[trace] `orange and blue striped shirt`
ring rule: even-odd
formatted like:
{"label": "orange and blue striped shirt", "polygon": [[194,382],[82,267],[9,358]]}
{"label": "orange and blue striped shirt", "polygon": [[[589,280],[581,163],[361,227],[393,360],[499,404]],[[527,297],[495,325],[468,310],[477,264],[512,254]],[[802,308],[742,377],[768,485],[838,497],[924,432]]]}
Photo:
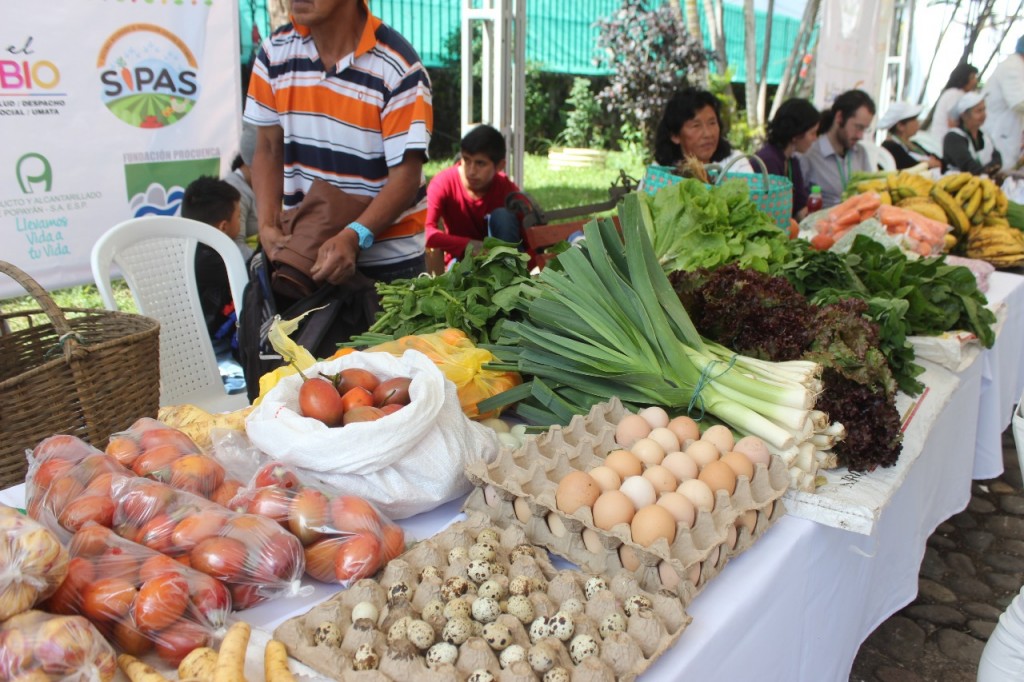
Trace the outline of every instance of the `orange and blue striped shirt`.
{"label": "orange and blue striped shirt", "polygon": [[[342,58],[334,68],[325,69],[308,28],[294,23],[281,27],[262,43],[251,76],[244,119],[257,126],[280,125],[284,138],[284,207],[296,207],[317,177],[349,193],[375,197],[387,181],[389,168],[401,164],[407,151],[427,151],[434,123],[429,77],[413,47],[402,36],[370,14],[355,52]],[[426,182],[423,178],[414,201],[385,232],[377,236],[372,247],[360,253],[359,265],[387,265],[416,257],[425,251],[424,225],[426,212]]]}

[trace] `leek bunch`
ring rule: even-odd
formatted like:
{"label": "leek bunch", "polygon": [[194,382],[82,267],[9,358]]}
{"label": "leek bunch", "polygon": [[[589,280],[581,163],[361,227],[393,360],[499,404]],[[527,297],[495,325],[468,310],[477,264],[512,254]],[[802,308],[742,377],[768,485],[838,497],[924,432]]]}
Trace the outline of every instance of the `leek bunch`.
{"label": "leek bunch", "polygon": [[567,250],[558,257],[559,268],[543,269],[538,280],[525,291],[519,306],[524,315],[523,321],[502,324],[498,345],[488,347],[501,361],[495,368],[518,371],[533,380],[479,404],[482,411],[519,401],[516,412],[525,419],[538,424],[566,423],[576,414],[585,414],[594,405],[617,395],[632,411],[642,406],[659,405],[674,413],[687,413],[696,419],[708,414],[743,435],[758,435],[790,465],[795,465],[794,483],[804,489],[812,487],[819,457],[815,451],[841,433],[813,406],[821,389],[819,364],[803,361],[774,363],[739,355],[701,338],[658,262],[640,216],[639,196],[629,195],[622,208],[623,241],[611,220],[592,221],[584,228],[584,247]]}

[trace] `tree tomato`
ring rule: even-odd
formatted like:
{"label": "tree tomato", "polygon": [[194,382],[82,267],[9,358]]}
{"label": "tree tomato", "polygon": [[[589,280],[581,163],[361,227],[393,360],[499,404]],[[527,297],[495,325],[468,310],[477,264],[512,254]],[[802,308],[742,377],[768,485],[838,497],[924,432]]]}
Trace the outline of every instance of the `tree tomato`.
{"label": "tree tomato", "polygon": [[82,593],[81,612],[91,620],[98,622],[107,622],[122,619],[127,615],[132,602],[135,598],[137,591],[133,585],[127,581],[119,578],[101,578],[85,587]]}
{"label": "tree tomato", "polygon": [[120,496],[116,519],[118,523],[127,522],[142,525],[164,511],[172,500],[175,492],[167,486],[156,482],[143,481],[137,480],[132,481],[131,489]]}
{"label": "tree tomato", "polygon": [[258,581],[272,583],[282,581],[290,581],[301,577],[301,572],[297,571],[302,554],[301,545],[294,540],[288,543],[283,542],[265,543],[252,556],[252,574]]}
{"label": "tree tomato", "polygon": [[127,654],[138,657],[148,653],[153,647],[153,643],[151,639],[133,626],[129,620],[124,620],[115,624],[112,631],[112,637],[115,644]]}
{"label": "tree tomato", "polygon": [[105,449],[105,453],[118,461],[118,463],[125,467],[131,467],[141,452],[135,440],[126,436],[112,436],[109,441]]}
{"label": "tree tomato", "polygon": [[100,452],[95,452],[86,457],[77,464],[73,471],[74,475],[86,486],[99,476],[107,473],[124,474],[128,472],[113,459]]}
{"label": "tree tomato", "polygon": [[349,390],[341,397],[343,412],[347,413],[356,407],[374,407],[374,397],[372,393],[366,389],[358,386]]}
{"label": "tree tomato", "polygon": [[183,490],[209,498],[224,480],[225,470],[219,463],[209,456],[202,454],[190,454],[171,462],[170,485],[176,489]]}
{"label": "tree tomato", "polygon": [[289,489],[295,489],[300,487],[301,483],[298,477],[292,469],[286,465],[275,461],[271,461],[260,468],[254,476],[252,484],[254,488],[275,487]]}
{"label": "tree tomato", "polygon": [[81,557],[92,557],[102,554],[113,542],[113,531],[101,525],[88,525],[77,531],[70,542],[70,552],[72,556]]}
{"label": "tree tomato", "polygon": [[304,381],[299,391],[299,411],[304,416],[319,420],[328,426],[333,427],[341,424],[344,408],[341,397],[331,382],[320,378],[312,378]]}
{"label": "tree tomato", "polygon": [[138,542],[152,549],[162,553],[172,553],[173,548],[172,534],[176,524],[175,520],[166,513],[161,513],[144,524],[140,529]]}
{"label": "tree tomato", "polygon": [[344,416],[344,426],[352,423],[376,421],[386,415],[382,409],[372,406],[358,405],[347,411]]}
{"label": "tree tomato", "polygon": [[200,541],[189,553],[192,567],[204,573],[220,580],[229,581],[235,579],[242,573],[248,556],[247,545],[240,540],[229,537],[213,537]]}
{"label": "tree tomato", "polygon": [[171,541],[176,550],[188,552],[201,541],[218,534],[227,521],[227,516],[210,512],[206,513],[187,516],[177,523],[172,533]]}
{"label": "tree tomato", "polygon": [[69,502],[80,496],[84,490],[84,486],[77,480],[70,476],[59,478],[54,481],[46,493],[45,505],[55,516],[61,513]]}
{"label": "tree tomato", "polygon": [[374,533],[380,533],[380,520],[376,511],[369,502],[360,497],[342,495],[331,500],[330,505],[331,517],[335,530],[341,533],[355,533],[367,531]]}
{"label": "tree tomato", "polygon": [[247,513],[265,517],[283,525],[287,523],[292,494],[288,491],[274,487],[256,489],[250,493],[246,508]]}
{"label": "tree tomato", "polygon": [[39,490],[45,490],[49,488],[54,480],[66,476],[73,466],[72,462],[68,460],[60,458],[54,458],[42,462],[35,470],[30,479],[30,485]]}
{"label": "tree tomato", "polygon": [[242,610],[250,608],[266,600],[268,598],[262,594],[260,585],[250,583],[244,584],[233,583],[228,585],[235,610]]}
{"label": "tree tomato", "polygon": [[317,580],[327,583],[335,583],[335,561],[341,539],[334,537],[316,541],[304,549],[306,561],[305,569],[307,574]]}
{"label": "tree tomato", "polygon": [[169,665],[177,667],[183,658],[196,648],[208,645],[211,640],[210,633],[200,625],[187,620],[181,620],[154,635],[156,651],[159,657]]}
{"label": "tree tomato", "polygon": [[390,404],[405,405],[410,402],[409,389],[411,383],[411,379],[407,377],[396,377],[380,383],[373,392],[374,404],[379,407],[383,407]]}
{"label": "tree tomato", "polygon": [[48,437],[42,441],[33,449],[32,458],[36,461],[46,461],[54,458],[58,458],[73,461],[78,461],[94,450],[88,443],[74,436],[62,434]]}
{"label": "tree tomato", "polygon": [[300,490],[292,500],[288,518],[288,525],[290,530],[304,545],[308,545],[320,538],[326,530],[329,503],[328,498],[320,491],[311,487]]}
{"label": "tree tomato", "polygon": [[97,495],[77,497],[68,503],[58,517],[60,525],[71,533],[76,532],[88,523],[93,523],[108,527],[112,525],[116,505],[110,497]]}
{"label": "tree tomato", "polygon": [[131,470],[138,476],[151,478],[167,483],[170,479],[170,468],[172,463],[183,455],[174,445],[161,445],[145,451],[136,459]]}
{"label": "tree tomato", "polygon": [[95,576],[95,569],[91,561],[81,557],[72,557],[68,565],[68,573],[66,577],[46,603],[46,610],[57,614],[68,615],[80,613],[82,602],[82,590],[92,582]]}
{"label": "tree tomato", "polygon": [[139,589],[133,607],[134,622],[142,632],[152,632],[166,628],[178,620],[184,613],[189,600],[189,588],[188,581],[180,575],[172,574],[165,574],[153,578],[143,583]]}
{"label": "tree tomato", "polygon": [[380,383],[379,379],[370,371],[360,368],[350,368],[340,371],[337,390],[339,394],[343,395],[353,388],[358,387],[362,388],[372,393]]}
{"label": "tree tomato", "polygon": [[363,578],[371,576],[380,568],[382,558],[380,541],[376,535],[371,533],[360,533],[342,541],[336,554],[335,561],[335,576],[338,582],[344,584]]}
{"label": "tree tomato", "polygon": [[139,438],[139,445],[142,452],[146,453],[159,447],[169,446],[175,448],[180,455],[197,453],[201,451],[196,445],[186,434],[175,429],[163,427],[165,428],[155,428],[144,431]]}
{"label": "tree tomato", "polygon": [[142,563],[139,569],[139,581],[146,582],[158,576],[169,574],[172,575],[181,575],[183,571],[181,564],[174,559],[162,554],[157,554],[149,557]]}
{"label": "tree tomato", "polygon": [[382,553],[383,557],[382,561],[385,563],[402,554],[405,548],[404,539],[404,531],[398,525],[391,523],[385,523],[382,528]]}
{"label": "tree tomato", "polygon": [[230,507],[232,500],[244,486],[240,481],[233,479],[227,479],[216,489],[210,497],[211,501],[224,507]]}
{"label": "tree tomato", "polygon": [[380,409],[384,416],[392,414],[404,408],[406,405],[395,403],[390,403],[380,408]]}
{"label": "tree tomato", "polygon": [[209,625],[216,628],[224,624],[232,608],[231,596],[226,586],[222,583],[210,576],[199,572],[193,572],[188,577],[190,586],[191,600],[196,609]]}

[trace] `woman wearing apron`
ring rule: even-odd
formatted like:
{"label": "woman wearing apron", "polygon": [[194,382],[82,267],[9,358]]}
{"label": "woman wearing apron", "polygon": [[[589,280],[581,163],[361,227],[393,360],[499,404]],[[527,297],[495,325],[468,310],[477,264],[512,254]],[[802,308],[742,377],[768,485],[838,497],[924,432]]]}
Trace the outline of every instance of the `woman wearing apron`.
{"label": "woman wearing apron", "polygon": [[978,92],[968,92],[961,97],[950,112],[951,117],[957,120],[958,126],[947,132],[943,142],[943,161],[947,170],[967,172],[977,175],[983,174],[994,175],[1001,167],[1001,156],[990,141],[985,139],[981,127],[986,118],[986,106],[983,98]]}

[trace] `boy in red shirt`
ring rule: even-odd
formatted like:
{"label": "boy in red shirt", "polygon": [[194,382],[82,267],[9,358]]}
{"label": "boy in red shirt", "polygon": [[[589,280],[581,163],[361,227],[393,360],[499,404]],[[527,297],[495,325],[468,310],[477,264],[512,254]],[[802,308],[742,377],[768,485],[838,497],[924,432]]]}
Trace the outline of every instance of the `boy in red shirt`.
{"label": "boy in red shirt", "polygon": [[479,250],[485,237],[490,236],[512,243],[518,243],[522,240],[518,218],[505,208],[506,196],[520,189],[504,174],[506,150],[505,140],[499,131],[483,123],[467,133],[461,141],[460,159],[455,165],[437,174],[430,182],[427,189],[426,246],[444,251],[446,267],[452,260],[463,258],[467,245]]}

